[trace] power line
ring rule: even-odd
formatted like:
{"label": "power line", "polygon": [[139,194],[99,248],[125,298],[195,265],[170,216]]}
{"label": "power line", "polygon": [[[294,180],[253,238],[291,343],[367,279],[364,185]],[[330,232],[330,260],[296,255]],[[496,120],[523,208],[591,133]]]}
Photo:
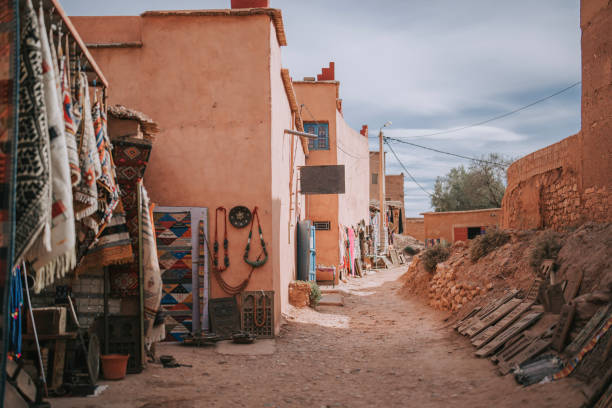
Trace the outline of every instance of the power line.
{"label": "power line", "polygon": [[356,156],[344,150],[338,142],[337,144],[337,148],[349,156],[356,159],[361,160],[369,159],[369,156],[365,157],[362,157]]}
{"label": "power line", "polygon": [[429,196],[432,197],[433,195],[424,188],[411,174],[404,165],[386,139],[385,142],[398,162],[414,183]]}
{"label": "power line", "polygon": [[480,126],[509,116],[529,108],[535,105],[543,102],[569,90],[582,83],[578,81],[552,94],[537,100],[533,102],[511,111],[479,122],[457,128],[450,129],[442,131],[427,134],[412,136],[403,136],[406,138],[421,138],[457,132],[470,128]]}
{"label": "power line", "polygon": [[[494,165],[500,167],[508,167],[508,165],[501,163],[491,161],[462,155],[444,151],[420,145],[403,140],[395,138],[385,136],[384,139],[387,140],[391,140],[396,142],[405,144],[409,145],[423,149],[432,151],[443,154],[465,159],[477,162],[485,163]],[[387,143],[389,146],[391,144]]]}

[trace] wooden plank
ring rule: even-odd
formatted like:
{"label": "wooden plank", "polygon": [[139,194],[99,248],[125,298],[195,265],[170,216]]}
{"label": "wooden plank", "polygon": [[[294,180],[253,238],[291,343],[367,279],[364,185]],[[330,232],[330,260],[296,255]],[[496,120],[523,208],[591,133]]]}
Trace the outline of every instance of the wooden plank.
{"label": "wooden plank", "polygon": [[523,363],[529,359],[536,356],[550,346],[551,342],[551,339],[535,339],[530,345],[521,352],[511,359],[507,361],[500,362],[498,366],[499,370],[502,375],[508,374],[514,367]]}
{"label": "wooden plank", "polygon": [[505,316],[498,322],[496,324],[489,327],[476,336],[472,337],[472,345],[477,348],[481,348],[482,347],[491,341],[498,335],[513,324],[514,322],[518,320],[521,315],[531,307],[532,303],[522,302],[521,304]]}
{"label": "wooden plank", "polygon": [[503,345],[507,341],[536,322],[543,314],[540,312],[529,312],[522,317],[515,323],[496,337],[496,338],[483,347],[474,354],[479,357],[484,357],[488,356]]}
{"label": "wooden plank", "polygon": [[20,370],[17,374],[15,381],[15,385],[16,387],[28,401],[33,402],[36,400],[36,396],[37,388],[34,382],[28,373],[24,370]]}
{"label": "wooden plank", "polygon": [[576,297],[580,288],[584,274],[583,270],[575,270],[568,278],[568,282],[564,292],[564,297],[567,304]]}
{"label": "wooden plank", "polygon": [[605,305],[600,308],[591,318],[583,328],[572,342],[565,350],[564,353],[567,357],[571,357],[578,353],[583,347],[588,340],[590,340],[592,334],[596,329],[603,319],[607,316],[610,305]]}
{"label": "wooden plank", "polygon": [[482,309],[480,306],[476,306],[466,315],[461,319],[456,322],[453,327],[456,331],[467,319],[469,319],[475,315]]}
{"label": "wooden plank", "polygon": [[509,373],[513,367],[522,363],[544,351],[550,345],[555,327],[557,323],[555,322],[548,326],[544,326],[536,333],[532,332],[523,336],[528,340],[526,345],[524,339],[514,347],[502,353],[498,364],[498,368],[501,375],[505,375]]}
{"label": "wooden plank", "polygon": [[[554,260],[552,259],[546,259],[542,261],[540,268],[540,274],[541,278],[545,280],[549,280],[551,276],[551,273],[553,273]],[[551,284],[555,283],[551,281]]]}
{"label": "wooden plank", "polygon": [[476,335],[488,327],[494,324],[500,320],[509,313],[520,304],[522,303],[522,299],[512,299],[506,303],[484,318],[478,321],[468,329],[466,331],[466,335],[472,337]]}
{"label": "wooden plank", "polygon": [[525,298],[519,306],[513,310],[494,325],[490,326],[472,339],[472,343],[475,347],[479,348],[483,346],[509,327],[526,311],[534,304],[538,293],[534,286],[531,287]]}
{"label": "wooden plank", "polygon": [[563,293],[563,286],[566,282],[561,282],[548,287],[546,292],[548,301],[548,309],[544,309],[555,314],[559,314],[561,311],[561,309],[566,302],[565,301]]}
{"label": "wooden plank", "polygon": [[395,265],[399,265],[400,263],[398,255],[396,250],[394,249],[390,249],[389,251],[392,262]]}
{"label": "wooden plank", "polygon": [[465,335],[467,330],[478,321],[487,316],[495,310],[515,297],[519,292],[518,290],[512,290],[507,292],[500,298],[493,301],[488,304],[475,315],[468,319],[463,323],[459,326],[458,330],[461,334]]}
{"label": "wooden plank", "polygon": [[570,330],[573,320],[575,312],[575,304],[567,304],[562,307],[560,317],[555,332],[553,336],[552,345],[553,350],[561,352],[565,346],[566,340]]}
{"label": "wooden plank", "polygon": [[506,361],[510,359],[516,355],[534,341],[535,338],[524,333],[519,334],[521,335],[515,337],[509,341],[504,344],[503,348],[498,351],[496,355],[491,358],[493,360],[497,363],[501,361]]}
{"label": "wooden plank", "polygon": [[63,377],[64,373],[65,361],[66,340],[56,340],[55,342],[53,358],[53,365],[51,371],[51,378],[49,379],[50,389],[59,389],[63,384]]}

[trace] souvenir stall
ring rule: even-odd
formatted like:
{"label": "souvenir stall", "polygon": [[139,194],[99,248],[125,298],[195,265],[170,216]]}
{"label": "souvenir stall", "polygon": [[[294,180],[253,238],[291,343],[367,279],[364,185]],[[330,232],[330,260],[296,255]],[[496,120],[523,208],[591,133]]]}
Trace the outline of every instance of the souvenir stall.
{"label": "souvenir stall", "polygon": [[[108,361],[133,359],[138,372],[142,368],[145,345],[158,340],[161,323],[157,315],[161,298],[161,286],[150,205],[141,180],[144,169],[135,177],[124,177],[122,149],[114,149],[108,133],[106,100],[108,84],[57,0],[5,2],[13,23],[1,26],[11,28],[12,43],[5,44],[14,64],[6,81],[14,90],[13,100],[2,100],[3,130],[2,136],[3,182],[3,231],[2,272],[8,278],[10,313],[2,326],[9,364],[1,368],[12,399],[32,403],[53,395],[87,395],[95,390],[101,363],[105,377],[113,377],[112,373],[104,368]],[[130,302],[112,295],[114,287],[132,289]],[[114,315],[129,318],[132,329],[119,331]],[[115,271],[123,268],[137,271],[127,276]],[[119,379],[126,373],[114,373]],[[24,376],[34,380],[24,382]]]}

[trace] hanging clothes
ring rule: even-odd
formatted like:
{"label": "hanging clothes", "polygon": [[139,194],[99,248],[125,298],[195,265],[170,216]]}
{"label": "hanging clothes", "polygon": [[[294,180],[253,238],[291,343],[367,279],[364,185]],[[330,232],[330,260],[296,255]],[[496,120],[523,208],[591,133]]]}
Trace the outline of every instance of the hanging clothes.
{"label": "hanging clothes", "polygon": [[349,246],[349,263],[351,274],[351,275],[355,276],[355,265],[354,267],[355,259],[355,235],[354,230],[350,227],[349,227],[347,232],[348,236]]}
{"label": "hanging clothes", "polygon": [[100,213],[100,223],[104,224],[108,223],[119,200],[119,194],[115,179],[115,170],[111,152],[111,144],[107,133],[106,118],[101,108],[99,101],[96,101],[92,110],[92,116],[97,149],[101,166],[101,176],[98,180],[98,192],[99,196],[98,205],[98,210]]}
{"label": "hanging clothes", "polygon": [[63,116],[58,103],[57,84],[50,46],[47,39],[42,6],[39,12],[39,25],[41,33],[41,39],[43,62],[43,80],[47,122],[50,141],[51,175],[52,205],[51,240],[51,247],[35,246],[27,258],[32,264],[36,274],[34,289],[35,293],[39,293],[44,287],[52,284],[55,278],[61,278],[76,266],[75,231],[70,174],[68,163],[68,156],[64,134]]}
{"label": "hanging clothes", "polygon": [[19,131],[17,148],[16,205],[15,258],[17,264],[38,239],[37,245],[42,245],[50,251],[51,229],[51,183],[49,138],[43,89],[43,70],[40,31],[31,0],[27,0],[25,4],[23,28],[21,34],[19,109]]}
{"label": "hanging clothes", "polygon": [[398,232],[399,234],[403,234],[404,230],[404,225],[403,227],[404,222],[403,213],[401,207],[399,211],[398,224]]}

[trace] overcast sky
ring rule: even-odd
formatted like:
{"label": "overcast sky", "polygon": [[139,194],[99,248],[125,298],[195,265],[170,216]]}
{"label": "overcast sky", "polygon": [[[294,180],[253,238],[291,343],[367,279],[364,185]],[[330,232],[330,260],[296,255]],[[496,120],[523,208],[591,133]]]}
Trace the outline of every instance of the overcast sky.
{"label": "overcast sky", "polygon": [[[283,47],[283,65],[289,69],[294,79],[315,75],[330,61],[336,62],[336,79],[340,81],[345,119],[355,130],[368,123],[372,135],[376,135],[380,126],[390,120],[394,124],[384,132],[388,136],[405,137],[419,144],[472,157],[497,152],[517,158],[576,133],[580,128],[580,86],[516,114],[483,126],[432,137],[414,137],[478,122],[515,109],[565,88],[581,79],[580,52],[579,0],[462,0],[376,0],[271,0],[271,7],[282,8],[288,47]],[[136,15],[146,10],[228,8],[231,0],[109,0],[101,1],[61,0],[68,15]],[[405,145],[392,145],[408,170],[426,190],[432,191],[436,177],[467,161]],[[431,210],[429,197],[406,177],[406,208],[408,217]],[[393,156],[387,153],[387,174],[403,171]],[[378,150],[377,140],[371,139],[371,150]]]}

